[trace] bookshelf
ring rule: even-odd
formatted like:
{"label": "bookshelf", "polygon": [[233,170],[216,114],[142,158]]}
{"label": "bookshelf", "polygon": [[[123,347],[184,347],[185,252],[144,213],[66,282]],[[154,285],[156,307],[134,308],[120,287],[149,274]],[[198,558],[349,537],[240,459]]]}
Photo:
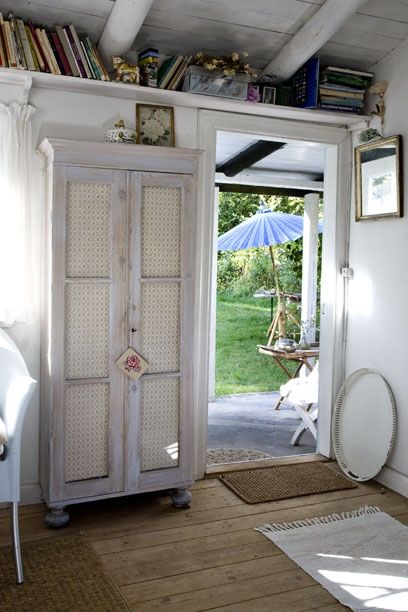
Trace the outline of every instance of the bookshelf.
{"label": "bookshelf", "polygon": [[372,120],[371,116],[358,115],[274,105],[249,103],[250,102],[193,94],[185,92],[151,88],[111,81],[101,81],[68,76],[7,68],[0,68],[0,84],[13,84],[22,88],[23,96],[27,101],[31,87],[82,94],[96,95],[130,100],[137,102],[160,104],[241,114],[311,122],[329,125],[341,125],[366,127],[366,123]]}

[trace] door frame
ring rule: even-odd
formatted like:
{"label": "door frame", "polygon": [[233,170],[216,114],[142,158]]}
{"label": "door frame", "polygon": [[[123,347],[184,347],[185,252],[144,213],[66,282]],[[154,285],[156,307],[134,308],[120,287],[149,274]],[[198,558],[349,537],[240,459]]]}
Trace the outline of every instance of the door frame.
{"label": "door frame", "polygon": [[197,250],[196,269],[195,346],[194,363],[195,381],[194,388],[195,454],[194,477],[198,479],[204,476],[206,469],[210,327],[211,323],[211,287],[216,259],[214,255],[215,228],[214,221],[214,196],[217,131],[225,131],[252,134],[266,140],[303,141],[319,143],[326,146],[324,181],[324,199],[325,221],[322,256],[321,329],[319,400],[319,431],[317,452],[328,457],[332,457],[331,428],[332,407],[337,392],[344,379],[344,337],[344,281],[341,275],[342,268],[347,266],[349,221],[351,194],[351,140],[349,127],[322,124],[315,121],[296,121],[204,110],[198,110],[198,147],[204,151],[200,175],[196,246]]}

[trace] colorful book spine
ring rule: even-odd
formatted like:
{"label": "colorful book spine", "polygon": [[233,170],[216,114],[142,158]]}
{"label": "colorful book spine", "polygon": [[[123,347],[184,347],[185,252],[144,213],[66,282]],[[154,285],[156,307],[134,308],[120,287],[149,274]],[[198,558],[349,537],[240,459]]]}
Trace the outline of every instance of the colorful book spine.
{"label": "colorful book spine", "polygon": [[24,51],[20,35],[16,18],[10,16],[10,26],[11,30],[15,43],[15,47],[17,58],[17,67],[21,69],[27,70],[27,65],[24,53]]}
{"label": "colorful book spine", "polygon": [[28,41],[30,46],[31,52],[35,67],[35,70],[39,72],[44,71],[41,67],[39,61],[39,52],[37,52],[36,47],[31,34],[30,30],[28,26],[25,26]]}
{"label": "colorful book spine", "polygon": [[4,38],[3,29],[3,19],[1,11],[0,13],[0,59],[1,67],[8,67],[8,63],[6,47]]}
{"label": "colorful book spine", "polygon": [[56,32],[60,41],[62,47],[70,67],[71,74],[74,76],[79,77],[80,75],[78,68],[76,64],[74,56],[65,33],[61,25],[56,25]]}
{"label": "colorful book spine", "polygon": [[320,103],[320,108],[325,110],[329,110],[339,112],[348,112],[357,114],[361,114],[360,113],[362,109],[354,107],[349,107],[336,104],[332,104]]}
{"label": "colorful book spine", "polygon": [[350,91],[346,88],[333,89],[325,87],[319,87],[319,91],[320,95],[325,95],[345,97],[359,99],[364,99],[364,91],[356,92]]}
{"label": "colorful book spine", "polygon": [[50,32],[45,31],[45,35],[47,38],[48,45],[53,54],[53,58],[55,62],[60,74],[65,74],[63,65],[57,51],[54,41],[52,37],[52,33]]}
{"label": "colorful book spine", "polygon": [[60,68],[62,73],[68,76],[72,76],[72,72],[67,58],[58,36],[56,32],[52,32],[51,37],[53,45],[54,55],[55,53],[57,57],[57,61],[59,58],[59,62]]}
{"label": "colorful book spine", "polygon": [[27,24],[30,30],[32,38],[35,43],[36,49],[36,53],[38,49],[38,59],[41,71],[49,73],[51,71],[47,61],[41,45],[35,28],[32,22],[29,20]]}
{"label": "colorful book spine", "polygon": [[347,75],[344,73],[331,73],[327,74],[323,74],[321,80],[322,84],[327,82],[348,85],[358,87],[365,88],[369,87],[371,83],[371,79],[364,77],[360,77],[351,75]]}
{"label": "colorful book spine", "polygon": [[92,78],[92,76],[87,63],[85,56],[83,55],[83,51],[78,37],[76,31],[75,27],[72,25],[70,25],[69,28],[71,32],[73,40],[77,50],[80,57],[80,61],[84,71],[84,78]]}
{"label": "colorful book spine", "polygon": [[37,34],[39,30],[39,36],[42,46],[47,58],[47,60],[51,68],[51,72],[54,74],[59,75],[62,73],[61,72],[47,36],[47,34],[44,28],[40,29],[38,27]]}
{"label": "colorful book spine", "polygon": [[70,26],[66,25],[63,28],[75,59],[76,64],[80,75],[83,78],[87,78],[87,74],[84,67],[78,50],[76,45],[71,31]]}
{"label": "colorful book spine", "polygon": [[172,89],[175,82],[177,78],[177,76],[180,72],[182,66],[185,59],[182,55],[177,58],[177,61],[170,72],[169,77],[164,85],[164,88],[169,90]]}
{"label": "colorful book spine", "polygon": [[335,72],[344,73],[350,75],[367,77],[371,79],[373,78],[374,74],[371,72],[355,70],[350,68],[337,67],[333,66],[329,66],[323,71],[328,72]]}
{"label": "colorful book spine", "polygon": [[86,60],[91,76],[92,79],[96,79],[95,73],[89,57],[83,40],[81,40],[80,43],[83,53],[84,56]]}
{"label": "colorful book spine", "polygon": [[19,37],[24,55],[27,69],[35,72],[35,65],[34,60],[32,56],[31,49],[25,28],[24,22],[20,19],[17,18],[16,21]]}
{"label": "colorful book spine", "polygon": [[95,55],[93,50],[93,46],[92,42],[89,37],[86,37],[83,42],[86,50],[87,51],[87,55],[92,66],[93,71],[95,76],[95,79],[99,80],[103,80],[101,71],[96,60]]}
{"label": "colorful book spine", "polygon": [[109,81],[110,81],[110,78],[108,73],[100,56],[95,46],[96,45],[92,45],[94,55],[99,67],[102,74],[102,80]]}
{"label": "colorful book spine", "polygon": [[7,57],[7,61],[8,67],[12,68],[16,68],[16,62],[15,58],[13,54],[13,49],[11,43],[10,36],[9,25],[8,21],[2,21],[2,29],[5,48]]}
{"label": "colorful book spine", "polygon": [[164,90],[169,83],[175,71],[182,61],[182,56],[172,56],[163,62],[162,66],[158,69],[158,77],[157,86]]}
{"label": "colorful book spine", "polygon": [[13,51],[13,56],[15,59],[15,67],[19,69],[23,69],[24,67],[20,54],[15,32],[13,19],[11,17],[8,22],[8,33],[11,47]]}
{"label": "colorful book spine", "polygon": [[319,70],[319,65],[320,63],[318,58],[311,58],[296,72],[291,81],[292,87],[292,105],[302,108],[316,108],[318,100]]}
{"label": "colorful book spine", "polygon": [[335,104],[343,106],[358,107],[363,108],[364,104],[363,100],[350,99],[332,96],[321,96],[320,100],[322,103]]}
{"label": "colorful book spine", "polygon": [[186,70],[192,58],[192,56],[188,56],[186,57],[185,57],[179,69],[176,74],[173,78],[168,88],[168,89],[173,90],[177,90],[184,76]]}

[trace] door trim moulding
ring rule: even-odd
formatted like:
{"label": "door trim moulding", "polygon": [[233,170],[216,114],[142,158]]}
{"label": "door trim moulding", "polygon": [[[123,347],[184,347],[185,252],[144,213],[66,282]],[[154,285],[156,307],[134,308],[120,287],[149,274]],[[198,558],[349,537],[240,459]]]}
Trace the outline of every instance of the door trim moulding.
{"label": "door trim moulding", "polygon": [[198,112],[198,148],[204,151],[199,179],[199,194],[197,228],[196,313],[194,368],[195,376],[194,402],[195,418],[195,456],[194,477],[198,479],[204,476],[206,468],[206,452],[208,405],[209,351],[211,309],[211,288],[214,260],[212,253],[215,238],[214,215],[214,192],[217,131],[227,131],[250,134],[263,139],[302,142],[315,142],[326,146],[324,187],[325,227],[322,259],[324,263],[322,270],[321,323],[320,382],[319,386],[320,410],[318,445],[317,452],[327,457],[333,456],[330,431],[332,408],[337,391],[344,379],[342,354],[344,346],[343,330],[344,290],[341,270],[347,260],[347,252],[351,190],[351,156],[350,133],[348,128],[308,122],[250,116],[204,110]]}

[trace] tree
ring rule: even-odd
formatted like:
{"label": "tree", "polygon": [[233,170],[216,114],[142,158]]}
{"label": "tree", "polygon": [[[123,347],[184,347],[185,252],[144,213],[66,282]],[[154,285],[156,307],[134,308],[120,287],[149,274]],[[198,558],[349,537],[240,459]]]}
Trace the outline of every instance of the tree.
{"label": "tree", "polygon": [[[222,252],[218,253],[218,271],[217,286],[218,290],[239,295],[252,295],[259,287],[271,288],[273,284],[269,253],[263,248],[238,251]],[[219,200],[219,235],[223,234],[249,217],[256,212],[261,200],[265,201],[268,206],[276,212],[303,215],[304,204],[303,199],[284,196],[261,196],[257,195],[221,192]],[[302,275],[302,253],[303,241],[301,239],[274,246],[275,258],[278,264],[279,278],[282,290],[288,292],[300,292]],[[319,250],[318,283],[320,282],[321,240],[319,237]]]}

